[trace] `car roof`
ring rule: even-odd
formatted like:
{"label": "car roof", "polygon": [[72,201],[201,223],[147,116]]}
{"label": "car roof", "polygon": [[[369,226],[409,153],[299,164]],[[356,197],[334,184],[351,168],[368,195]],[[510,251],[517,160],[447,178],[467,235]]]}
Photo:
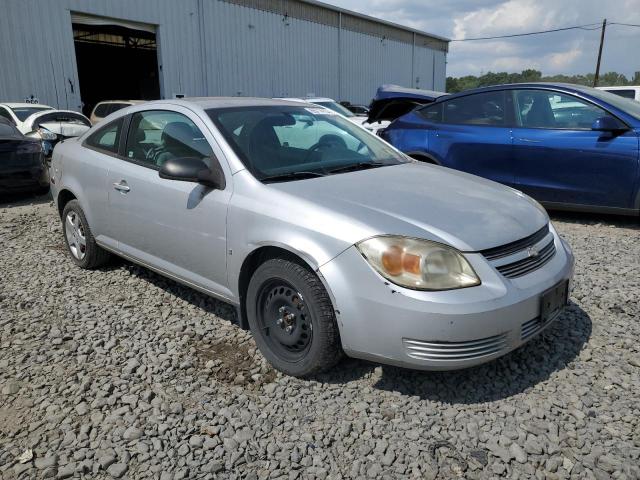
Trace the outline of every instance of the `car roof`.
{"label": "car roof", "polygon": [[517,89],[527,88],[550,89],[580,94],[589,94],[590,87],[575,84],[555,82],[530,82],[528,83],[517,83],[496,85],[476,88],[463,91],[444,97],[438,98],[436,102],[453,99],[477,93],[495,91]]}
{"label": "car roof", "polygon": [[629,85],[627,86],[602,86],[596,87],[597,89],[604,90],[614,90],[635,89],[640,89],[640,86]]}
{"label": "car roof", "polygon": [[132,105],[136,105],[139,104],[144,103],[147,101],[145,100],[134,100],[128,99],[130,100],[121,99],[123,100],[116,99],[114,100],[104,100],[99,102],[95,105],[101,104],[118,103],[128,103]]}
{"label": "car roof", "polygon": [[11,108],[35,108],[48,109],[52,109],[53,107],[46,105],[40,104],[26,103],[22,103],[11,102],[7,103],[0,103],[0,105]]}
{"label": "car roof", "polygon": [[254,106],[299,106],[300,102],[304,102],[307,100],[282,99],[278,99],[251,97],[186,97],[179,99],[170,99],[146,102],[147,105],[159,104],[180,105],[186,106],[195,105],[203,109],[220,108],[247,107]]}
{"label": "car roof", "polygon": [[310,97],[306,98],[290,97],[285,97],[281,98],[277,98],[280,100],[284,100],[300,102],[312,103],[321,102],[334,102],[336,101],[332,99],[327,97]]}
{"label": "car roof", "polygon": [[412,88],[409,88],[391,84],[384,84],[377,89],[374,101],[379,100],[399,98],[408,98],[429,99],[433,101],[438,98],[447,95],[447,93],[438,91]]}
{"label": "car roof", "polygon": [[26,122],[31,119],[35,119],[42,116],[47,115],[58,113],[62,113],[64,114],[69,113],[81,116],[88,120],[88,119],[85,115],[81,113],[76,111],[68,110],[50,109],[52,110],[42,110],[44,111],[34,113],[28,116],[25,120]]}

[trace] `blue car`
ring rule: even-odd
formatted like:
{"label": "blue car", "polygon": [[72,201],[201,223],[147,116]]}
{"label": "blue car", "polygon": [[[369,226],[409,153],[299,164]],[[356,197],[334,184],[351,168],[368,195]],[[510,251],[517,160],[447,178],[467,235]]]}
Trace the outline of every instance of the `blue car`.
{"label": "blue car", "polygon": [[[425,99],[429,103],[417,107],[393,121],[380,135],[397,148],[414,158],[478,175],[511,186],[528,194],[549,208],[637,215],[640,210],[640,169],[639,165],[640,103],[592,88],[566,84],[531,83],[487,87],[434,98],[433,92],[428,92]],[[384,101],[389,102],[391,97],[387,91]],[[398,92],[398,98],[407,93]]]}

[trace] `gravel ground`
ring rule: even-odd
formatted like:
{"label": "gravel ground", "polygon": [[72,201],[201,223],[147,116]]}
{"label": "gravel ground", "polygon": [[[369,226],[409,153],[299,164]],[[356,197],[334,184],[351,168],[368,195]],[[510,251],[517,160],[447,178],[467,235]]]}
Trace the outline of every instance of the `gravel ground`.
{"label": "gravel ground", "polygon": [[520,350],[487,365],[455,373],[423,373],[347,359],[334,370],[310,380],[291,379],[272,370],[259,355],[249,334],[232,325],[233,309],[122,260],[95,272],[80,271],[65,255],[60,222],[46,197],[32,204],[0,205],[0,478],[14,478],[278,478],[291,479],[336,478],[640,478],[640,407],[639,298],[640,234],[637,221],[577,215],[554,216],[556,228],[573,246],[578,261],[571,306],[549,330]]}

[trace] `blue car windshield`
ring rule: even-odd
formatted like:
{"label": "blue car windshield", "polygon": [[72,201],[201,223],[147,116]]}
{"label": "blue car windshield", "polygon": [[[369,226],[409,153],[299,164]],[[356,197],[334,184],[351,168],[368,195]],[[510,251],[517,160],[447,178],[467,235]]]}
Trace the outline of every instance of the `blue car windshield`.
{"label": "blue car windshield", "polygon": [[623,111],[637,120],[640,120],[640,102],[630,99],[624,98],[606,91],[596,89],[588,87],[581,87],[580,90],[586,94],[609,104],[615,108]]}
{"label": "blue car windshield", "polygon": [[250,172],[261,181],[283,181],[327,175],[368,168],[395,165],[411,161],[384,142],[335,112],[326,108],[280,105],[211,109],[206,111],[235,152]]}

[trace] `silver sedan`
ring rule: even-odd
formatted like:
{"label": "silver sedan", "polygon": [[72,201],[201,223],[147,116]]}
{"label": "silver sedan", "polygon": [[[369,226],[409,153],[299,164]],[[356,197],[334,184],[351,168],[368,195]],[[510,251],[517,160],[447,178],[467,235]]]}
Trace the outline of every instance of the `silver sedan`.
{"label": "silver sedan", "polygon": [[56,147],[52,164],[52,193],[60,214],[71,260],[84,269],[102,266],[113,253],[236,306],[239,326],[250,329],[261,352],[276,368],[291,375],[304,376],[328,369],[346,355],[417,369],[457,369],[489,361],[529,341],[558,317],[568,298],[574,261],[570,247],[558,236],[542,206],[520,192],[474,176],[413,161],[378,138],[329,109],[293,101],[240,98],[209,98],[150,102],[120,110],[76,140],[68,140]]}

